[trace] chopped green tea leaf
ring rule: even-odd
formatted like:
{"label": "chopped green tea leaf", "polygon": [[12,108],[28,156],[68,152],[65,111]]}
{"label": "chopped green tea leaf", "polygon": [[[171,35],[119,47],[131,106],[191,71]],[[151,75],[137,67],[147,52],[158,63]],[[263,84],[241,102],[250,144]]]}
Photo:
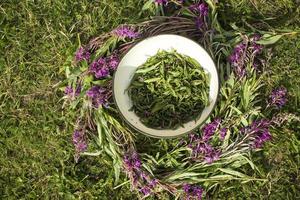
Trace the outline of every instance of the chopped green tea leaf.
{"label": "chopped green tea leaf", "polygon": [[174,50],[170,51],[160,51],[155,55],[151,57],[142,65],[138,67],[128,89],[128,93],[132,101],[133,107],[130,109],[133,111],[139,116],[142,123],[151,128],[164,129],[176,128],[191,120],[195,120],[202,112],[205,107],[209,105],[209,76],[195,59],[185,55],[180,54]]}

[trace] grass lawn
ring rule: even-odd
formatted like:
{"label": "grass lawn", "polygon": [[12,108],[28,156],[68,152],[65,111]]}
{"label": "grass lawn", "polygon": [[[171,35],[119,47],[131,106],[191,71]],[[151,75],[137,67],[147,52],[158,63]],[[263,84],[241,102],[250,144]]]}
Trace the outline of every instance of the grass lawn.
{"label": "grass lawn", "polygon": [[[71,139],[72,127],[76,113],[71,114],[63,111],[61,98],[63,94],[54,86],[65,78],[61,70],[67,57],[79,46],[78,37],[83,42],[87,42],[91,38],[111,29],[122,23],[133,23],[142,19],[139,14],[144,2],[140,0],[99,0],[95,1],[87,0],[76,1],[68,0],[43,0],[39,1],[29,0],[1,0],[0,7],[0,199],[136,199],[135,195],[130,192],[128,184],[113,191],[113,174],[110,167],[110,163],[103,162],[102,156],[94,157],[84,157],[80,163],[76,164],[73,155],[74,151]],[[267,146],[264,153],[265,163],[261,163],[269,177],[268,190],[253,183],[246,187],[242,186],[240,190],[229,191],[222,199],[290,199],[300,198],[300,124],[292,124],[289,128],[277,134],[271,145]],[[279,29],[300,29],[300,3],[296,0],[278,0],[272,1],[266,0],[248,1],[230,0],[220,2],[220,21],[227,24],[234,22],[242,26],[244,20],[260,26],[267,26],[259,20],[266,19],[270,26]],[[269,89],[282,85],[288,88],[289,94],[289,101],[284,110],[300,115],[300,36],[291,38],[285,37],[273,48],[272,67],[269,74]]]}

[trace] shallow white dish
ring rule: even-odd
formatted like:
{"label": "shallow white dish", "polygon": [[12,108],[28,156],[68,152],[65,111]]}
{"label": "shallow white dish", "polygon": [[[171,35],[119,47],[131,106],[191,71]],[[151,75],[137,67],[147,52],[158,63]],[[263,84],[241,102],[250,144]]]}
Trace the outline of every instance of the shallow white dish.
{"label": "shallow white dish", "polygon": [[[219,91],[219,79],[216,67],[210,55],[198,44],[192,40],[178,35],[160,35],[148,38],[140,42],[130,49],[122,59],[114,75],[113,82],[113,94],[115,102],[121,114],[127,123],[140,132],[147,135],[155,137],[175,137],[190,132],[205,122],[214,108],[216,103]],[[204,109],[197,121],[194,120],[186,123],[181,127],[174,130],[170,129],[159,130],[150,128],[141,123],[138,116],[134,112],[129,110],[132,106],[131,101],[126,91],[136,70],[139,66],[146,62],[148,58],[155,55],[160,50],[165,50],[169,51],[173,49],[177,50],[177,52],[191,57],[195,59],[199,62],[206,72],[210,73],[210,91],[209,93],[210,105]]]}

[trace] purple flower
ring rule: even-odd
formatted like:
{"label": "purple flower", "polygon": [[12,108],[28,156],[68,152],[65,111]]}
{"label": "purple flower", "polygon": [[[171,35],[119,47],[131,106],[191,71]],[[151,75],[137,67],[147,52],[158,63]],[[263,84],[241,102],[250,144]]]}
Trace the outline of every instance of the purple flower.
{"label": "purple flower", "polygon": [[195,18],[195,23],[197,28],[199,29],[203,28],[203,27],[205,23],[205,17],[208,16],[208,9],[209,9],[207,4],[205,3],[197,3],[192,5],[188,8],[198,16],[196,17]]}
{"label": "purple flower", "polygon": [[183,184],[183,189],[185,193],[189,193],[191,188],[191,185],[189,184]]}
{"label": "purple flower", "polygon": [[205,3],[203,3],[199,5],[198,9],[200,14],[204,16],[207,16],[208,14],[209,9],[207,4]]}
{"label": "purple flower", "polygon": [[261,134],[257,136],[254,142],[253,147],[256,148],[261,148],[265,142],[269,141],[269,139],[270,141],[272,137],[269,131],[268,130],[264,130]]}
{"label": "purple flower", "polygon": [[77,86],[75,92],[75,96],[78,96],[80,94],[82,86],[80,85],[82,84],[77,84]]}
{"label": "purple flower", "polygon": [[197,28],[199,29],[203,28],[204,24],[204,21],[202,17],[196,17],[195,22]]}
{"label": "purple flower", "polygon": [[245,43],[243,42],[239,44],[234,48],[233,53],[230,57],[230,61],[232,65],[237,66],[239,63],[246,50],[246,46],[247,47]]}
{"label": "purple flower", "polygon": [[255,43],[260,40],[261,36],[259,34],[255,34],[250,40],[250,49],[252,49],[254,55],[258,54],[262,52],[263,46],[259,44]]}
{"label": "purple flower", "polygon": [[258,34],[254,34],[252,38],[251,39],[252,42],[255,42],[260,40],[261,38],[262,37]]}
{"label": "purple flower", "polygon": [[212,154],[211,153],[213,150],[212,146],[206,143],[200,142],[200,141],[191,149],[193,149],[193,153],[194,157],[196,157],[200,154],[204,155],[208,154]]}
{"label": "purple flower", "polygon": [[87,96],[91,99],[93,106],[95,106],[97,108],[101,105],[107,105],[108,101],[108,93],[106,89],[99,86],[93,86],[93,87],[89,89],[86,93]]}
{"label": "purple flower", "polygon": [[216,149],[206,142],[202,142],[204,141],[200,139],[193,143],[188,145],[188,147],[192,149],[192,158],[195,159],[199,158],[204,160],[206,163],[210,164],[215,161],[219,159],[221,153],[222,152]]}
{"label": "purple flower", "polygon": [[200,140],[199,136],[193,133],[192,133],[190,134],[189,135],[189,139],[190,141],[188,142],[192,143],[198,140],[199,138]]}
{"label": "purple flower", "polygon": [[219,160],[221,152],[214,149],[211,151],[211,152],[205,155],[205,160],[207,164],[210,164],[217,160]]}
{"label": "purple flower", "polygon": [[89,70],[94,73],[95,77],[97,78],[101,78],[105,77],[109,75],[109,66],[108,66],[105,58],[99,58],[98,60],[93,62],[90,66],[90,69]]}
{"label": "purple flower", "polygon": [[67,86],[65,89],[65,94],[69,96],[73,94],[73,88],[71,86]]}
{"label": "purple flower", "polygon": [[151,188],[153,188],[158,184],[158,180],[156,179],[152,179],[149,184],[150,189]]}
{"label": "purple flower", "polygon": [[112,54],[112,55],[108,57],[108,64],[109,68],[113,71],[115,71],[118,66],[120,61],[118,55],[115,53]]}
{"label": "purple flower", "polygon": [[268,105],[278,107],[276,108],[280,108],[282,107],[286,104],[287,100],[286,95],[287,97],[287,89],[284,87],[279,87],[281,88],[274,89],[271,94],[269,98],[269,100]]}
{"label": "purple flower", "polygon": [[252,133],[256,133],[269,129],[270,125],[271,124],[269,120],[265,119],[260,119],[262,120],[257,120],[252,123],[249,127],[248,132]]}
{"label": "purple flower", "polygon": [[75,153],[76,151],[75,158],[76,162],[77,162],[79,158],[79,154],[82,152],[86,151],[87,147],[87,145],[84,133],[83,131],[75,130],[72,137],[72,140],[75,147]]}
{"label": "purple flower", "polygon": [[228,130],[227,128],[222,128],[220,131],[220,139],[223,140],[224,140]]}
{"label": "purple flower", "polygon": [[203,189],[202,188],[198,186],[194,186],[193,189],[193,196],[197,197],[198,199],[199,200],[203,199],[202,198]]}
{"label": "purple flower", "polygon": [[85,60],[88,61],[90,58],[90,53],[82,47],[80,47],[75,54],[75,59],[77,62]]}
{"label": "purple flower", "polygon": [[143,171],[141,161],[137,152],[133,151],[126,154],[123,158],[123,163],[124,169],[126,173],[129,177],[131,181],[133,187],[140,192],[145,196],[146,196],[150,195],[159,182],[156,178],[151,179],[149,173]]}
{"label": "purple flower", "polygon": [[125,167],[127,170],[128,171],[132,171],[133,169],[140,170],[141,166],[141,162],[137,153],[138,152],[134,152],[128,155],[124,156],[124,161]]}
{"label": "purple flower", "polygon": [[247,45],[243,42],[239,44],[234,48],[234,49],[232,54],[231,54],[229,58],[229,62],[230,62],[234,70],[236,75],[241,78],[245,76],[246,74],[246,67],[244,65],[244,58],[247,51]]}
{"label": "purple flower", "polygon": [[207,16],[208,14],[209,9],[207,4],[205,3],[197,3],[192,5],[188,8],[192,11],[200,15],[201,16]]}
{"label": "purple flower", "polygon": [[241,132],[250,136],[252,136],[249,138],[253,141],[251,144],[253,148],[258,148],[262,147],[265,142],[269,141],[272,137],[269,131],[269,127],[270,127],[271,123],[270,121],[266,119],[261,119],[263,120],[257,120],[255,121],[250,125],[241,129]]}
{"label": "purple flower", "polygon": [[183,188],[185,195],[186,199],[190,199],[191,197],[194,198],[198,198],[196,199],[200,200],[202,199],[203,189],[199,186],[187,184],[185,184],[184,183]]}
{"label": "purple flower", "polygon": [[99,58],[99,59],[93,62],[90,66],[90,72],[94,73],[95,77],[98,78],[103,78],[107,77],[110,73],[110,71],[115,71],[119,63],[119,57],[117,53],[115,52],[110,55],[111,56],[105,57]]}
{"label": "purple flower", "polygon": [[142,187],[140,191],[146,196],[150,194],[151,193],[151,189],[149,187],[145,186],[143,187]]}
{"label": "purple flower", "polygon": [[133,27],[129,27],[129,26],[124,25],[119,27],[113,31],[113,34],[121,38],[127,38],[134,39],[138,37],[139,35],[139,33],[135,31]]}
{"label": "purple flower", "polygon": [[144,172],[141,167],[141,161],[137,152],[133,151],[133,152],[128,153],[124,156],[123,161],[124,170],[125,170],[131,181],[133,186],[144,195],[147,196],[151,194],[152,190],[157,185],[158,181],[157,179],[151,179],[148,173]]}
{"label": "purple flower", "polygon": [[[221,152],[221,151],[215,148],[209,144],[209,142],[219,127],[221,123],[221,119],[216,119],[210,123],[206,124],[202,129],[203,134],[202,137],[200,137],[194,134],[190,134],[189,137],[189,144],[187,145],[192,151],[191,158],[194,160],[199,160],[197,159],[203,160],[207,163],[209,164],[219,159]],[[223,136],[224,137],[225,137],[227,130],[227,128],[225,133],[223,133],[225,129],[224,128],[219,132],[221,132]]]}
{"label": "purple flower", "polygon": [[258,68],[258,63],[254,61],[252,66],[256,71]]}
{"label": "purple flower", "polygon": [[252,46],[253,50],[253,54],[255,55],[261,53],[263,48],[263,46],[259,44],[253,43]]}
{"label": "purple flower", "polygon": [[259,44],[255,43],[260,39],[260,36],[256,34],[252,37],[253,38],[247,39],[237,45],[236,46],[233,51],[229,58],[229,61],[236,75],[240,78],[244,77],[247,73],[246,68],[248,63],[246,62],[249,62],[247,58],[251,57],[254,58],[249,60],[253,60],[252,67],[257,70],[258,65],[256,61],[256,56],[262,52],[263,46]]}
{"label": "purple flower", "polygon": [[210,123],[205,125],[202,129],[203,135],[202,137],[203,141],[207,142],[208,141],[209,141],[219,126],[221,121],[220,119],[215,119],[214,121]]}
{"label": "purple flower", "polygon": [[73,88],[71,86],[67,86],[65,89],[65,93],[68,97],[72,98],[79,95],[81,91],[81,84],[77,84],[77,86],[75,92],[75,94]]}
{"label": "purple flower", "polygon": [[159,5],[166,5],[168,2],[168,0],[155,0],[155,4],[156,3]]}

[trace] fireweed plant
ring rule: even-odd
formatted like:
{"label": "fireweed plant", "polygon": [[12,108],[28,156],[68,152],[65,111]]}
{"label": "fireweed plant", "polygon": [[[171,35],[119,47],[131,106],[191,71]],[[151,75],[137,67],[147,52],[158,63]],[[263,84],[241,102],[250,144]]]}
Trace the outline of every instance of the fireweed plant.
{"label": "fireweed plant", "polygon": [[[192,199],[213,198],[217,189],[226,188],[226,183],[234,181],[244,184],[256,181],[264,183],[268,181],[258,169],[253,158],[255,152],[262,151],[267,142],[272,142],[272,132],[281,127],[285,126],[287,122],[298,118],[292,114],[280,112],[288,98],[288,92],[284,87],[276,88],[267,95],[264,91],[264,82],[265,70],[269,65],[268,50],[266,45],[273,44],[285,34],[277,35],[262,31],[249,32],[235,28],[231,31],[224,31],[217,21],[217,2],[209,0],[205,1],[151,0],[146,2],[143,10],[166,16],[156,16],[151,19],[135,25],[123,25],[92,40],[87,45],[81,45],[65,69],[67,79],[64,81],[65,101],[64,106],[77,113],[77,118],[74,128],[73,140],[75,151],[75,161],[80,162],[80,156],[92,156],[107,155],[112,163],[117,188],[129,183],[132,191],[141,199],[152,196],[162,199],[169,199],[173,196],[178,199]],[[148,138],[135,133],[121,119],[112,98],[112,77],[122,56],[135,44],[144,38],[165,33],[183,35],[196,41],[200,44],[210,53],[218,68],[221,84],[219,99],[214,111],[206,123],[199,129],[182,138],[163,140]],[[120,184],[119,176],[121,171],[127,175],[128,180]],[[146,140],[149,148],[145,147]]]}

